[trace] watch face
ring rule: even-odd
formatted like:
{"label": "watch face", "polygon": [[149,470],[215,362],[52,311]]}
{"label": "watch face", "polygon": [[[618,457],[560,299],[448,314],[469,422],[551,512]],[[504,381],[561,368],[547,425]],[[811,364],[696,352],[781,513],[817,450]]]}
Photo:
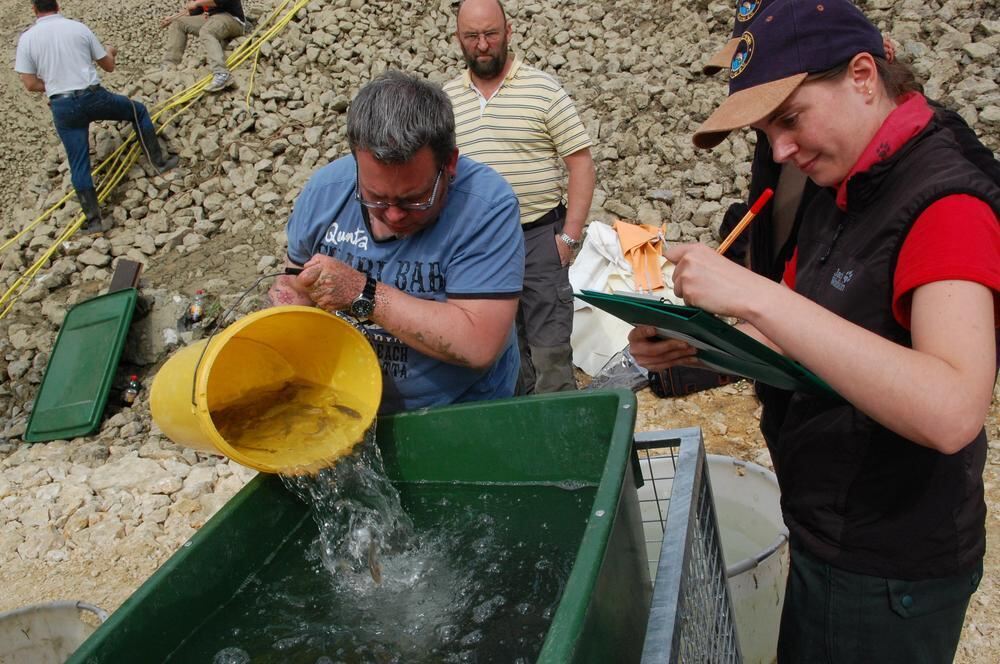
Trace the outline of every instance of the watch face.
{"label": "watch face", "polygon": [[359,298],[352,302],[351,309],[351,314],[357,318],[364,319],[370,316],[374,309],[374,301],[365,299]]}

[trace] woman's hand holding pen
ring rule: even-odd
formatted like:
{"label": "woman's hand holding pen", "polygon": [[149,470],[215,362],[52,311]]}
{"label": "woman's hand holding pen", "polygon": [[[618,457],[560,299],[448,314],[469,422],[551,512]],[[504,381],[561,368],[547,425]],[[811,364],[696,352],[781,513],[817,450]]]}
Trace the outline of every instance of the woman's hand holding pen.
{"label": "woman's hand holding pen", "polygon": [[762,302],[767,289],[778,285],[720,255],[706,245],[698,243],[669,246],[665,252],[666,258],[676,266],[673,272],[674,293],[690,305],[702,308],[712,313],[745,319],[750,317],[756,303]]}

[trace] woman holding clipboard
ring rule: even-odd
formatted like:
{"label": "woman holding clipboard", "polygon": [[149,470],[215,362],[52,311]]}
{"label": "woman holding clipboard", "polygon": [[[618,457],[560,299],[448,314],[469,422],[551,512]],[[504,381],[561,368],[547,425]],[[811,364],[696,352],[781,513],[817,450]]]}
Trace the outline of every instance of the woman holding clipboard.
{"label": "woman holding clipboard", "polygon": [[[700,244],[671,246],[665,254],[675,267],[675,292],[691,305],[745,321],[743,329],[813,371],[844,398],[792,392],[782,419],[766,436],[782,492],[782,510],[791,534],[791,561],[778,647],[778,662],[950,662],[954,657],[967,605],[981,578],[986,516],[982,475],[986,452],[985,422],[996,378],[1000,280],[1000,187],[964,157],[952,134],[942,128],[923,96],[909,87],[912,76],[897,63],[887,63],[880,31],[848,0],[778,0],[743,34],[733,60],[729,95],[694,135],[696,147],[713,148],[735,129],[751,126],[767,135],[776,163],[792,162],[821,188],[804,210],[795,253],[780,284],[746,270]],[[630,336],[632,356],[647,369],[695,363],[694,349],[678,341],[654,341],[639,327]]]}

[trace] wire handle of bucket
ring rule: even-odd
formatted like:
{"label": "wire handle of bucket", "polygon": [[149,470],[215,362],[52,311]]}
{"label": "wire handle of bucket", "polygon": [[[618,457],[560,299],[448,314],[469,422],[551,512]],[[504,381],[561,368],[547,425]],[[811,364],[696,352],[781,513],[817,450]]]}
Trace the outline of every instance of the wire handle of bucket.
{"label": "wire handle of bucket", "polygon": [[[303,272],[303,268],[295,267],[285,267],[283,271],[263,275],[255,280],[237,299],[230,307],[212,322],[209,334],[199,356],[194,369],[194,376],[192,380],[191,401],[192,405],[197,406],[196,392],[197,384],[197,378],[201,363],[214,335],[218,332],[222,325],[250,293],[254,290],[266,279],[282,276],[297,276]],[[364,334],[370,340],[366,328],[356,319],[340,312],[334,312],[334,314]]]}

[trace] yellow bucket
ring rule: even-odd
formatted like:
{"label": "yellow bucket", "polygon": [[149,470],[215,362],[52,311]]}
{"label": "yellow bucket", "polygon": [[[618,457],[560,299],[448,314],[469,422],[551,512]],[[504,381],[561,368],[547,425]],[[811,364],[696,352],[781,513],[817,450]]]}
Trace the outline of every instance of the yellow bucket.
{"label": "yellow bucket", "polygon": [[237,321],[209,339],[192,344],[171,356],[154,378],[150,395],[152,418],[167,437],[178,444],[200,451],[223,454],[241,464],[268,473],[297,474],[317,471],[350,452],[373,421],[381,399],[382,381],[377,357],[364,335],[344,320],[314,307],[280,306],[253,313]]}

